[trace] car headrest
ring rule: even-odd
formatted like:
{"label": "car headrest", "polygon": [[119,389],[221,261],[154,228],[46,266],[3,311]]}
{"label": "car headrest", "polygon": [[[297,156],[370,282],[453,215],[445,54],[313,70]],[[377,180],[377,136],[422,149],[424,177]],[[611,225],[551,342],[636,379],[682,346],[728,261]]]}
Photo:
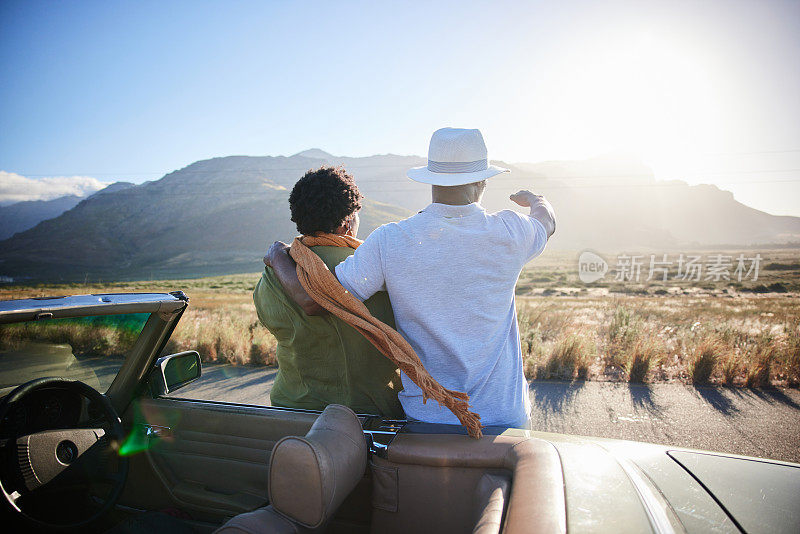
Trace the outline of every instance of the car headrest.
{"label": "car headrest", "polygon": [[329,405],[317,419],[305,437],[288,436],[282,439],[276,444],[271,455],[268,488],[271,504],[280,513],[308,528],[318,528],[331,517],[364,475],[367,461],[367,449],[360,422],[353,410],[341,405]]}

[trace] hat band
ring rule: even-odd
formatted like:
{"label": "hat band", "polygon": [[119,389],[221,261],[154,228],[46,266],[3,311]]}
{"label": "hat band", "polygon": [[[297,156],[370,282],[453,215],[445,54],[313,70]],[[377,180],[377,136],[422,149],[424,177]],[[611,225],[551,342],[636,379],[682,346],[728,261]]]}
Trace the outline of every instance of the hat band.
{"label": "hat band", "polygon": [[482,171],[488,169],[488,160],[485,159],[468,162],[441,162],[430,160],[428,160],[427,169],[432,172],[439,173],[468,173]]}

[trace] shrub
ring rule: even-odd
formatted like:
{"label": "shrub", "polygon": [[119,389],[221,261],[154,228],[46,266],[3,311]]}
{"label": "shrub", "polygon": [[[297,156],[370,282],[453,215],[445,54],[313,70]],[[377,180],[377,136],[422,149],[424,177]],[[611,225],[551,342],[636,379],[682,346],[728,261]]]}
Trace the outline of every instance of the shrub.
{"label": "shrub", "polygon": [[538,329],[531,329],[526,333],[522,342],[524,373],[527,379],[531,380],[536,378],[537,372],[545,353],[544,347]]}
{"label": "shrub", "polygon": [[277,343],[274,337],[267,330],[254,322],[255,327],[251,329],[250,363],[257,365],[274,365],[277,363],[276,358],[276,353]]}
{"label": "shrub", "polygon": [[621,306],[616,307],[609,326],[609,338],[612,342],[625,345],[631,345],[636,343],[645,331],[645,322],[642,317],[636,314],[631,310]]}
{"label": "shrub", "polygon": [[613,314],[608,329],[608,337],[609,341],[605,358],[607,366],[626,369],[635,346],[643,341],[643,338],[647,337],[642,320],[625,307],[617,306]]}
{"label": "shrub", "polygon": [[756,346],[752,351],[745,380],[745,385],[749,388],[765,387],[770,385],[770,381],[771,369],[774,357],[774,350],[770,347],[764,347]]}
{"label": "shrub", "polygon": [[795,325],[789,324],[785,326],[786,339],[781,351],[781,363],[787,382],[791,386],[797,386],[800,382],[800,324]]}
{"label": "shrub", "polygon": [[526,355],[534,353],[536,348],[540,346],[542,342],[541,334],[538,327],[529,328],[521,337],[521,341],[522,349]]}
{"label": "shrub", "polygon": [[570,333],[557,341],[550,356],[544,365],[537,370],[537,378],[555,378],[572,379],[576,377],[580,379],[587,379],[589,367],[596,353],[596,347],[583,335],[576,333]]}
{"label": "shrub", "polygon": [[724,381],[726,385],[730,386],[734,385],[735,380],[739,375],[741,371],[741,363],[739,357],[734,353],[730,353],[727,357],[723,359],[721,368]]}
{"label": "shrub", "polygon": [[632,323],[636,323],[630,310],[619,305],[615,310],[609,325],[609,340],[613,343],[617,343],[623,341],[628,338],[632,329]]}
{"label": "shrub", "polygon": [[628,381],[638,383],[645,382],[651,368],[660,361],[663,356],[662,347],[655,337],[641,339],[629,349],[624,367],[628,377]]}
{"label": "shrub", "polygon": [[695,349],[693,358],[689,361],[689,373],[694,384],[703,384],[708,382],[716,367],[720,358],[720,354],[722,351],[722,346],[718,341],[708,339],[701,342]]}

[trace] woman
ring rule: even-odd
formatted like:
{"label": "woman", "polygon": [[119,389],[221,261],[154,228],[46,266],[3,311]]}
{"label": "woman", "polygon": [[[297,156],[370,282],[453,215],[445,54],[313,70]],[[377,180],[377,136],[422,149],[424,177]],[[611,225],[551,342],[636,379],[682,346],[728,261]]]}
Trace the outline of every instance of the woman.
{"label": "woman", "polygon": [[[396,394],[402,388],[397,368],[356,330],[327,312],[309,298],[298,303],[288,297],[271,266],[269,253],[264,259],[266,268],[254,291],[254,301],[261,323],[271,331],[278,341],[277,356],[279,369],[271,393],[271,402],[275,406],[321,410],[329,404],[343,404],[357,412],[400,418],[404,415]],[[362,197],[352,177],[343,168],[323,167],[308,172],[296,183],[289,197],[292,220],[301,234],[308,236],[329,236],[328,241],[339,246],[315,246],[311,247],[332,272],[340,262],[352,254],[360,242],[356,240]],[[385,292],[379,292],[364,303],[372,315],[394,328],[395,324],[389,299]]]}

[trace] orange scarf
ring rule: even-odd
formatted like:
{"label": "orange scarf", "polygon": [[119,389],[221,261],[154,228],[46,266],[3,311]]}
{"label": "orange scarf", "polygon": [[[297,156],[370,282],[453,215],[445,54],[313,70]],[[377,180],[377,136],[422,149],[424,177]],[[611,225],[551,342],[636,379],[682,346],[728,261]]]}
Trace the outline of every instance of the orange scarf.
{"label": "orange scarf", "polygon": [[480,416],[469,410],[469,396],[465,393],[446,389],[432,377],[408,342],[394,329],[372,316],[364,304],[344,289],[322,260],[308,247],[327,246],[357,248],[362,242],[354,237],[324,233],[318,233],[313,236],[302,236],[295,239],[290,249],[290,254],[297,264],[297,273],[300,283],[313,300],[334,315],[354,327],[417,385],[422,391],[424,404],[430,397],[449,409],[474,438],[482,437]]}

